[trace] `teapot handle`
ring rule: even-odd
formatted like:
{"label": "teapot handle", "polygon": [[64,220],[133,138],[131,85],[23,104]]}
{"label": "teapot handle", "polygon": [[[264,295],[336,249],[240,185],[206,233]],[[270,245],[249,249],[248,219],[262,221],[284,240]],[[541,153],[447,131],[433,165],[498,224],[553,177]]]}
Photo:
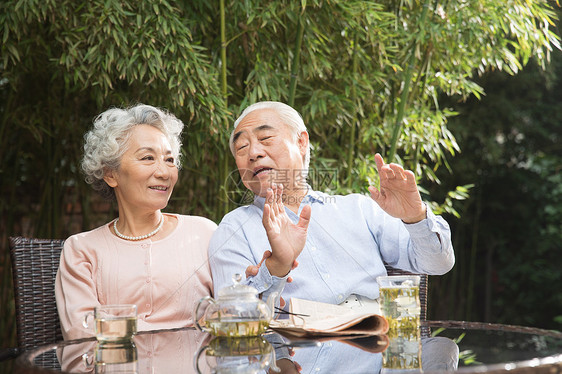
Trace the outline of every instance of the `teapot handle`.
{"label": "teapot handle", "polygon": [[210,296],[206,296],[202,298],[201,298],[198,303],[195,309],[194,316],[194,322],[197,329],[201,331],[209,331],[205,329],[199,324],[199,320],[204,316],[199,317],[199,310],[202,304],[206,301],[207,301],[211,304],[215,304],[217,302]]}
{"label": "teapot handle", "polygon": [[277,366],[276,360],[276,356],[275,349],[272,349],[271,354],[271,358],[270,371],[268,372],[281,373],[281,368]]}
{"label": "teapot handle", "polygon": [[203,371],[200,369],[199,364],[200,359],[202,354],[208,349],[208,347],[207,345],[200,348],[194,358],[194,364],[197,374],[203,374]]}

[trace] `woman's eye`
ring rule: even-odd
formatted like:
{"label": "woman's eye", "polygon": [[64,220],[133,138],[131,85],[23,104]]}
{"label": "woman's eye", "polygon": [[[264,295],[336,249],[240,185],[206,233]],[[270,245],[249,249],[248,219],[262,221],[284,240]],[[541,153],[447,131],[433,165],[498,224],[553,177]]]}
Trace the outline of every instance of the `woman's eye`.
{"label": "woman's eye", "polygon": [[247,147],[247,145],[243,145],[239,147],[238,148],[237,150],[239,151]]}
{"label": "woman's eye", "polygon": [[263,137],[259,140],[262,141],[267,140],[273,137],[271,136],[267,136]]}
{"label": "woman's eye", "polygon": [[153,156],[149,155],[142,157],[141,160],[154,160]]}
{"label": "woman's eye", "polygon": [[174,163],[175,161],[176,160],[172,157],[170,157],[166,159],[167,162]]}

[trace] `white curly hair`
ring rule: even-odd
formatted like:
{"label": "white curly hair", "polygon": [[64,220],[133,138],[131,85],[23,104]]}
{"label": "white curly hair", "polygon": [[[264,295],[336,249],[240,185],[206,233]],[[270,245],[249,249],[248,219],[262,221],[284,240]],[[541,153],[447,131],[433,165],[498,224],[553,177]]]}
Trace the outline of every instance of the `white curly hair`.
{"label": "white curly hair", "polygon": [[84,135],[84,154],[81,165],[87,182],[104,197],[110,199],[116,199],[113,189],[102,179],[108,170],[116,170],[120,167],[121,158],[127,149],[127,145],[132,129],[137,125],[143,124],[152,126],[162,131],[170,143],[176,166],[180,167],[181,134],[184,126],[183,122],[170,113],[162,109],[144,104],[139,104],[126,108],[111,108],[98,115],[94,121],[93,128]]}

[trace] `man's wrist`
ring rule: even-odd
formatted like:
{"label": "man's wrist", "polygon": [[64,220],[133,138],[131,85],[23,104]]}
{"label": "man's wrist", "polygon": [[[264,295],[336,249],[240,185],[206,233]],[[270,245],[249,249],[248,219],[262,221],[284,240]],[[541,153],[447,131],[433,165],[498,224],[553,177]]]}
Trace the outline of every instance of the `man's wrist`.
{"label": "man's wrist", "polygon": [[406,224],[414,224],[420,222],[425,219],[427,218],[427,207],[424,203],[423,205],[423,213],[422,213],[415,217],[406,219],[402,219],[402,221]]}
{"label": "man's wrist", "polygon": [[281,278],[285,277],[290,272],[291,268],[291,266],[285,266],[279,263],[272,258],[268,258],[265,260],[265,264],[269,272],[272,276],[275,276]]}

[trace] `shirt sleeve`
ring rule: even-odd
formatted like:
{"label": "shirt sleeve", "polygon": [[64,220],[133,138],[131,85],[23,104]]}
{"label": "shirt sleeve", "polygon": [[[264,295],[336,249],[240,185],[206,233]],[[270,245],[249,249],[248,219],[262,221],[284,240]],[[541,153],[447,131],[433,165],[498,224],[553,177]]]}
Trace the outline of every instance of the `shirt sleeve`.
{"label": "shirt sleeve", "polygon": [[364,208],[370,229],[378,245],[382,259],[388,264],[396,268],[418,273],[434,275],[443,275],[453,267],[455,261],[449,225],[442,217],[434,215],[427,206],[426,218],[419,222],[411,224],[407,224],[402,221],[387,214],[371,199],[367,197],[370,208]]}
{"label": "shirt sleeve", "polygon": [[61,255],[60,263],[55,282],[55,293],[58,312],[63,336],[65,340],[89,337],[94,336],[93,321],[93,316],[87,320],[91,328],[85,328],[82,324],[87,313],[93,310],[95,306],[100,305],[97,297],[95,281],[94,277],[96,265],[91,256],[88,255],[85,250],[77,248],[78,241],[71,237],[65,243]]}
{"label": "shirt sleeve", "polygon": [[409,255],[412,259],[413,267],[417,272],[435,275],[441,275],[446,273],[454,267],[455,259],[449,225],[441,216],[436,216],[427,206],[427,218],[421,221],[413,224],[403,224],[409,233],[410,241],[408,248]]}
{"label": "shirt sleeve", "polygon": [[[264,247],[257,259],[254,254],[246,237],[242,225],[237,225],[230,223],[222,222],[218,227],[211,240],[209,247],[209,260],[213,277],[214,291],[215,296],[219,290],[233,284],[233,274],[241,274],[245,279],[245,271],[248,266],[258,264],[264,252],[271,247]],[[276,292],[280,295],[284,288],[288,276],[282,277],[272,276],[269,272],[266,265],[262,264],[256,276],[246,278],[242,283],[254,287],[264,297],[268,297],[271,293]]]}

